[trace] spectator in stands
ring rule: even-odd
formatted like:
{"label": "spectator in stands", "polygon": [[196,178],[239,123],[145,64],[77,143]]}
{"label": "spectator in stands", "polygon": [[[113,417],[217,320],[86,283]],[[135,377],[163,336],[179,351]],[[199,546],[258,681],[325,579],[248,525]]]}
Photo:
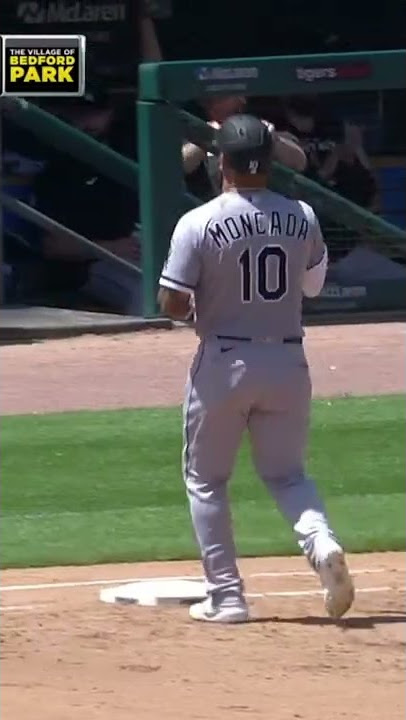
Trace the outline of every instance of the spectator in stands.
{"label": "spectator in stands", "polygon": [[[221,178],[217,159],[192,143],[186,142],[182,148],[182,154],[188,189],[202,200],[206,201],[220,192],[221,184]],[[235,113],[244,112],[247,100],[241,96],[210,96],[201,101],[201,105],[208,123],[215,129],[219,128],[226,118]],[[275,159],[285,165],[301,173],[306,167],[306,158],[304,153],[296,142],[288,133],[275,131],[272,125],[268,123],[270,130],[274,132],[274,146],[273,150]]]}
{"label": "spectator in stands", "polygon": [[[286,128],[296,138],[306,153],[308,163],[306,174],[311,179],[327,186],[334,191],[361,206],[372,211],[377,210],[377,186],[362,141],[361,129],[352,124],[336,122],[321,112],[316,96],[298,96],[290,99],[287,104],[286,119]],[[334,262],[343,258],[362,242],[362,238],[355,232],[329,219],[324,223],[321,215],[324,234],[329,250],[330,261]]]}
{"label": "spectator in stands", "polygon": [[306,155],[307,163],[305,174],[312,179],[320,181],[320,172],[323,168],[325,162],[330,155],[339,139],[339,125],[320,111],[317,96],[293,96],[287,101],[286,108],[285,130],[291,134],[299,143]]}
{"label": "spectator in stands", "polygon": [[320,179],[327,183],[338,193],[358,205],[374,212],[378,210],[377,193],[377,185],[371,169],[370,162],[363,145],[362,131],[358,126],[345,122],[343,141],[335,146],[323,165],[319,172]]}
{"label": "spectator in stands", "polygon": [[[62,154],[49,162],[37,179],[34,189],[37,207],[41,212],[94,242],[99,246],[135,265],[139,265],[140,257],[139,239],[135,231],[135,224],[138,218],[138,205],[137,192],[133,193],[73,158]],[[141,283],[138,275],[108,259],[99,260],[86,248],[57,233],[45,234],[42,239],[43,254],[47,261],[42,269],[42,281],[46,289],[81,290],[81,294],[95,304],[114,311],[130,314],[139,314],[141,310]],[[65,114],[67,106],[70,121],[81,131],[88,133],[100,141],[109,144],[114,117],[114,112],[106,98],[87,95],[83,100],[75,100],[71,106],[64,102]]]}
{"label": "spectator in stands", "polygon": [[[141,18],[140,36],[141,46],[141,56],[144,62],[161,62],[163,59],[162,52],[155,27],[154,21],[148,14],[144,14]],[[148,5],[148,3],[144,3],[144,5]]]}
{"label": "spectator in stands", "polygon": [[[137,89],[137,68],[140,61],[155,62],[163,59],[153,17],[158,13],[154,2],[129,0],[125,5],[123,21],[105,18],[86,27],[88,76],[98,76],[104,87],[120,91],[113,98],[114,110],[104,102],[88,100],[82,105],[64,100],[57,109],[52,101],[42,101],[44,108],[97,138],[114,146],[115,150],[134,159],[136,155],[136,133],[135,100]],[[57,155],[47,147],[37,152],[35,134],[24,143],[25,133],[12,127],[5,132],[9,160],[12,152],[23,156],[28,146],[28,158],[46,166],[40,174],[35,189],[37,207],[50,216],[89,238],[97,241],[98,245],[131,262],[139,264],[139,243],[133,226],[138,219],[138,197],[68,156]],[[7,257],[16,262],[21,280],[18,285],[21,299],[29,301],[33,298],[54,295],[54,299],[64,298],[64,302],[82,302],[99,303],[118,311],[132,313],[141,311],[141,285],[139,277],[107,260],[101,261],[89,256],[88,251],[62,237],[39,234],[39,241],[32,250],[31,236],[37,239],[37,228],[7,213]],[[30,203],[32,184],[24,177],[24,187],[14,171],[15,159],[13,155],[13,173],[3,173],[7,178],[7,192]],[[18,32],[21,18],[12,0],[6,0],[5,15],[9,32]]]}
{"label": "spectator in stands", "polygon": [[[367,155],[363,146],[361,128],[345,122],[342,141],[337,143],[319,171],[319,179],[326,184],[334,191],[356,204],[373,212],[378,211],[377,185]],[[330,220],[326,223],[325,236],[329,248],[330,260],[337,261],[348,256],[355,248],[365,244],[362,235]]]}
{"label": "spectator in stands", "polygon": [[[36,177],[44,167],[48,149],[30,133],[21,128],[12,125],[5,109],[3,116],[3,152],[1,156],[0,172],[2,180],[2,190],[7,195],[28,204],[32,202],[33,188]],[[3,259],[11,272],[6,276],[13,279],[13,283],[7,282],[7,291],[4,298],[10,302],[18,302],[18,279],[22,271],[37,261],[39,249],[39,235],[36,227],[19,216],[5,208],[3,212]]]}

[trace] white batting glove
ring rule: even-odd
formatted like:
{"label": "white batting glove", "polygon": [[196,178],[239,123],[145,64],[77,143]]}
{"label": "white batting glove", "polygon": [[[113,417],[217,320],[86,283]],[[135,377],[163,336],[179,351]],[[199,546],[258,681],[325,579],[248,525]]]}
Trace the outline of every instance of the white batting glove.
{"label": "white batting glove", "polygon": [[266,120],[262,119],[262,123],[267,127],[270,134],[273,134],[275,131],[275,127],[273,124]]}

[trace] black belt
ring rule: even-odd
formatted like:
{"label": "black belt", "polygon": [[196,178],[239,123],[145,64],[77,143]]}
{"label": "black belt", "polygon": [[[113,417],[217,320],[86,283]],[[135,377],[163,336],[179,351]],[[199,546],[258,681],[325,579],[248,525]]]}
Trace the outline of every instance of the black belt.
{"label": "black belt", "polygon": [[271,336],[267,337],[243,337],[223,335],[216,335],[217,339],[222,340],[232,341],[255,342],[273,343],[292,344],[303,345],[303,338],[298,336],[286,337],[279,340]]}

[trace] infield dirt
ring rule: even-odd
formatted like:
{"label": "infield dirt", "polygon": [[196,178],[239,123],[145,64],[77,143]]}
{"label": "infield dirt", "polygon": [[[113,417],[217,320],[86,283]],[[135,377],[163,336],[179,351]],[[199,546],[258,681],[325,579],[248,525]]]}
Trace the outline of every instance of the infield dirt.
{"label": "infield dirt", "polygon": [[[216,627],[190,623],[185,608],[157,609],[107,606],[98,601],[100,587],[116,579],[201,573],[197,563],[157,563],[130,565],[11,570],[2,573],[2,709],[5,720],[205,720],[237,720],[241,718],[276,720],[403,720],[406,711],[404,686],[405,650],[404,553],[356,555],[349,558],[359,593],[348,619],[337,625],[325,619],[317,584],[302,558],[274,558],[246,559],[241,562],[249,592],[270,595],[252,600],[255,622],[239,627]],[[2,414],[8,414],[104,408],[175,405],[181,403],[184,378],[197,341],[187,329],[107,337],[93,336],[1,348],[2,382]],[[379,394],[404,392],[405,328],[401,323],[382,325],[348,326],[308,328],[306,345],[313,376],[315,396]]]}

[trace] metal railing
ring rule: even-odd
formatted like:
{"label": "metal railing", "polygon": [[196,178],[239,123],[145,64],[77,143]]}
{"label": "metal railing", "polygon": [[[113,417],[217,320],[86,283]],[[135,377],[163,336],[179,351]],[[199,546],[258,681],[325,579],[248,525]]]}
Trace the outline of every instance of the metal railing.
{"label": "metal railing", "polygon": [[135,191],[138,191],[138,165],[131,160],[121,155],[106,145],[101,143],[33,104],[23,99],[6,97],[1,100],[1,107],[7,118],[20,127],[32,133],[46,144],[89,164],[105,175],[123,185]]}
{"label": "metal railing", "polygon": [[[138,165],[91,137],[75,129],[55,116],[51,115],[40,108],[20,98],[4,98],[0,100],[1,109],[12,122],[34,134],[45,143],[82,161],[84,160],[102,173],[122,185],[138,193]],[[0,216],[3,207],[38,227],[48,232],[55,232],[71,241],[87,248],[93,258],[108,259],[113,263],[137,275],[142,274],[141,268],[133,263],[128,261],[101,247],[91,240],[77,233],[25,203],[12,197],[3,191],[0,195]],[[2,235],[0,227],[0,239]],[[1,303],[4,297],[0,297]]]}
{"label": "metal railing", "polygon": [[[1,102],[3,109],[11,120],[19,126],[31,132],[45,142],[59,150],[91,165],[108,177],[136,192],[138,191],[139,169],[137,163],[129,159],[36,106],[20,98],[3,98]],[[365,230],[375,235],[388,237],[393,241],[399,241],[403,250],[406,239],[405,231],[299,174],[282,166],[278,163],[273,163],[271,183],[276,189],[307,201],[312,204],[317,212],[321,212],[335,219],[339,212],[341,222],[356,230]],[[216,153],[215,138],[217,131],[209,126],[203,121],[184,111],[179,110],[184,138],[212,152]],[[191,208],[202,203],[190,193],[185,192],[187,203]]]}
{"label": "metal railing", "polygon": [[10,211],[48,232],[53,232],[65,237],[70,240],[88,248],[93,257],[103,259],[108,259],[112,261],[116,264],[136,274],[142,274],[142,270],[136,265],[118,256],[102,247],[85,237],[68,228],[21,201],[11,197],[5,193],[0,193],[0,199],[3,206]]}
{"label": "metal railing", "polygon": [[[119,184],[138,193],[139,167],[136,163],[36,106],[20,98],[4,98],[0,101],[2,110],[12,122],[32,133],[46,143],[90,165]],[[335,219],[339,217],[340,222],[357,231],[365,231],[376,237],[386,237],[402,255],[406,255],[406,235],[405,231],[301,175],[273,162],[271,185],[276,190],[307,201],[315,208],[316,212]],[[47,231],[59,232],[71,240],[87,247],[95,257],[108,258],[112,262],[138,274],[142,272],[141,268],[100,247],[90,240],[64,226],[21,201],[2,193],[0,201],[7,209]],[[179,109],[183,137],[207,150],[216,154],[216,131],[203,121]],[[186,207],[195,207],[201,203],[198,199],[185,191]]]}

